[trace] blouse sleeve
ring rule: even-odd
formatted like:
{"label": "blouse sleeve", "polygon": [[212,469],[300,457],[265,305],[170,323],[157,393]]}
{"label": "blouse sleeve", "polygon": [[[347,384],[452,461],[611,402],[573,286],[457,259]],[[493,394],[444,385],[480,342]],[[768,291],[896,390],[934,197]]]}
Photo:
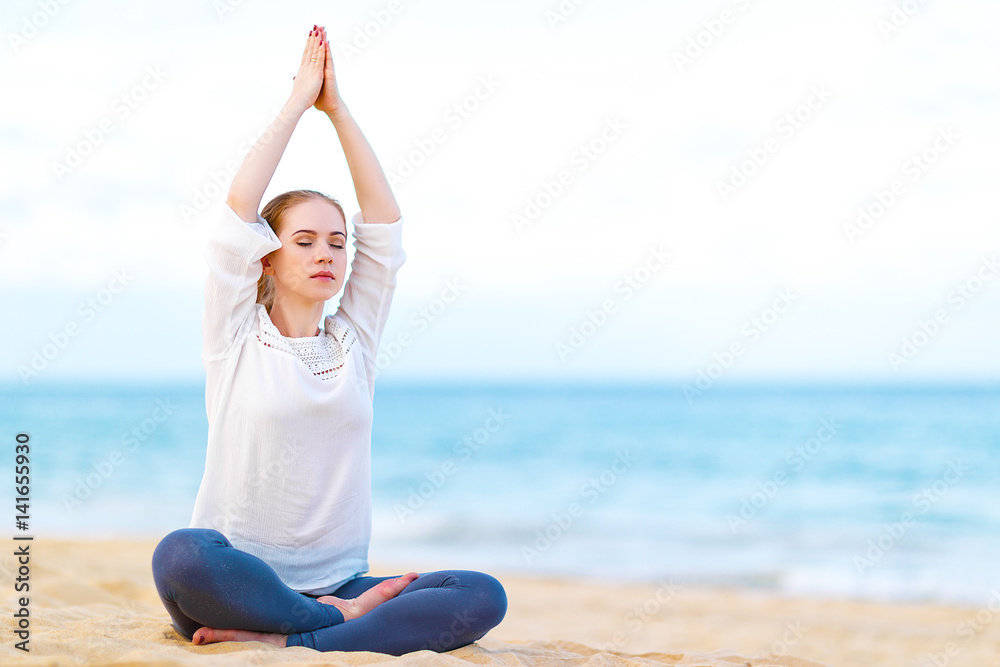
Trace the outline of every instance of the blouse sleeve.
{"label": "blouse sleeve", "polygon": [[252,316],[256,313],[257,282],[263,271],[261,258],[282,246],[269,224],[258,214],[255,222],[244,221],[224,202],[209,235],[205,251],[205,259],[208,265],[202,326],[203,334],[203,346],[202,359],[205,364],[230,354],[246,336],[252,323]]}
{"label": "blouse sleeve", "polygon": [[351,273],[346,283],[336,315],[344,318],[356,333],[364,351],[366,370],[369,378],[373,377],[375,356],[387,319],[396,283],[396,274],[406,259],[401,240],[403,217],[392,223],[365,223],[360,212],[353,216],[355,254],[351,266]]}

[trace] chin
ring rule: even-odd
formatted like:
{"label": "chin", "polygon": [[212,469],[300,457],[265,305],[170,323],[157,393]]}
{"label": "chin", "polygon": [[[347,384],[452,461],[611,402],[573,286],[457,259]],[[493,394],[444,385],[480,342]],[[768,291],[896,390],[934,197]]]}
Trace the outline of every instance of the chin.
{"label": "chin", "polygon": [[319,288],[314,291],[317,297],[325,301],[335,296],[340,292],[340,285],[339,281],[335,281],[333,284],[320,286]]}

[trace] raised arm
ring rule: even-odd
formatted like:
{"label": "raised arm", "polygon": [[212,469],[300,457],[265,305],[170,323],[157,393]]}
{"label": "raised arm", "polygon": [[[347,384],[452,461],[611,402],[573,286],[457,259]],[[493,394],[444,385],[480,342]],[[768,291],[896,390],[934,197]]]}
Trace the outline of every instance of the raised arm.
{"label": "raised arm", "polygon": [[347,161],[364,221],[368,223],[393,223],[401,218],[400,210],[384,173],[373,150],[341,98],[336,82],[332,56],[324,28],[320,27],[320,35],[323,45],[324,61],[322,88],[315,102],[316,107],[328,115],[336,130]]}
{"label": "raised arm", "polygon": [[295,75],[292,92],[282,109],[250,150],[233,179],[227,198],[227,203],[237,215],[245,221],[251,222],[256,220],[261,201],[296,125],[303,113],[315,103],[322,89],[324,80],[324,51],[330,50],[324,34],[315,25],[308,37],[297,74]]}

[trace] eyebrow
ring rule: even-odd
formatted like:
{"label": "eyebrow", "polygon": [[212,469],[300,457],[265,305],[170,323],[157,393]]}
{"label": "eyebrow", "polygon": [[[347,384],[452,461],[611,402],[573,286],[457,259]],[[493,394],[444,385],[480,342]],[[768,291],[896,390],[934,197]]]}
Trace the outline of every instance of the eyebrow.
{"label": "eyebrow", "polygon": [[[292,233],[293,235],[304,232],[309,234],[316,235],[316,233],[314,230],[302,229],[303,230],[298,230]],[[338,234],[345,237],[347,236],[343,232],[335,231],[336,232],[331,232],[330,236]]]}

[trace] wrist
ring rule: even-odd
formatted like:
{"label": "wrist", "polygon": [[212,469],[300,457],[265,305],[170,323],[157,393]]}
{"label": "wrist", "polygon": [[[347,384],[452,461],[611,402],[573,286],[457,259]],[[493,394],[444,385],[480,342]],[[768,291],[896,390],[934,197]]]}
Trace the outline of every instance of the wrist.
{"label": "wrist", "polygon": [[350,117],[350,113],[345,104],[342,102],[336,106],[331,108],[327,108],[323,110],[333,123],[336,124],[342,120]]}
{"label": "wrist", "polygon": [[297,121],[311,105],[303,103],[294,98],[289,98],[280,110],[279,115],[293,121]]}

